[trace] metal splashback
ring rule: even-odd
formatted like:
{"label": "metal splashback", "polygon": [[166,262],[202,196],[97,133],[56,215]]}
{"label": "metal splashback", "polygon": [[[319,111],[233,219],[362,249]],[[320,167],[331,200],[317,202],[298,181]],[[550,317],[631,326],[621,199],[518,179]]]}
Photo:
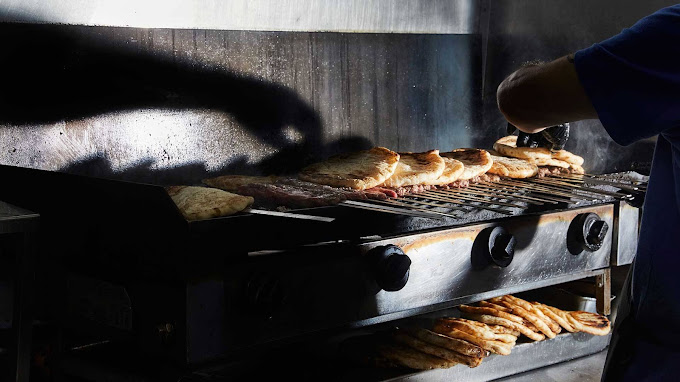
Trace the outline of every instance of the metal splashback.
{"label": "metal splashback", "polygon": [[[610,36],[671,1],[504,1],[323,1],[287,1],[173,2],[152,8],[145,2],[76,1],[44,2],[3,0],[0,4],[0,37],[5,41],[0,69],[8,75],[0,95],[0,163],[19,166],[159,184],[198,183],[203,177],[226,173],[292,173],[307,163],[335,153],[379,145],[402,151],[491,146],[506,126],[495,104],[495,91],[499,82],[525,60],[555,58]],[[649,162],[653,142],[645,141],[624,149],[614,144],[597,121],[576,122],[567,148],[585,157],[587,171],[594,173],[628,170],[634,162]]]}

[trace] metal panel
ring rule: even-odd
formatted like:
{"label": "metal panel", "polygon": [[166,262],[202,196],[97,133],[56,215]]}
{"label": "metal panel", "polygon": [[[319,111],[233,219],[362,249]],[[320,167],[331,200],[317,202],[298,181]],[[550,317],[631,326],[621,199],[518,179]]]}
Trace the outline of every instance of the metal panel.
{"label": "metal panel", "polygon": [[1,21],[14,21],[97,26],[231,30],[302,31],[433,33],[475,33],[478,2],[472,0],[232,0],[195,0],[191,1],[169,0],[164,2],[127,0],[93,0],[89,1],[63,0],[44,1],[36,0],[0,0]]}
{"label": "metal panel", "polygon": [[[571,254],[567,248],[567,229],[578,213],[595,212],[612,227],[613,221],[613,205],[602,205],[535,216],[521,216],[503,220],[498,223],[486,223],[440,231],[405,236],[373,242],[361,246],[361,252],[386,244],[399,245],[411,259],[410,277],[405,287],[397,292],[387,292],[378,288],[363,256],[353,256],[349,251],[344,258],[320,248],[304,256],[288,253],[284,256],[264,256],[241,266],[230,267],[225,279],[226,301],[230,302],[227,314],[227,325],[244,328],[243,333],[233,333],[221,348],[226,352],[235,351],[245,346],[259,344],[340,326],[358,327],[415,315],[463,303],[555,284],[593,275],[610,264],[612,232],[608,232],[600,249],[591,253]],[[474,240],[482,230],[499,224],[517,237],[514,261],[506,268],[482,265],[471,253]],[[202,361],[189,354],[190,362]]]}
{"label": "metal panel", "polygon": [[614,238],[612,256],[612,265],[617,266],[631,264],[636,254],[638,244],[639,230],[640,209],[632,206],[622,201],[618,205],[615,216],[617,223],[615,226],[617,230],[614,234]]}

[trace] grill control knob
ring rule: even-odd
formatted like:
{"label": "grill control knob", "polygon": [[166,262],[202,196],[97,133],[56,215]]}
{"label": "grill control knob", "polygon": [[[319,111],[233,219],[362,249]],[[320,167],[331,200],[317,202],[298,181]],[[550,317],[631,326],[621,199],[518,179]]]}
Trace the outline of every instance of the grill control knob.
{"label": "grill control knob", "polygon": [[579,254],[584,251],[594,252],[601,248],[609,228],[608,224],[595,213],[584,213],[578,215],[571,223],[568,231],[567,244],[569,251],[573,254]]}
{"label": "grill control knob", "polygon": [[500,267],[507,267],[512,261],[514,257],[514,252],[516,244],[516,238],[503,227],[498,226],[491,228],[486,228],[479,233],[473,244],[472,255],[473,268],[478,269],[482,269],[493,263]]}
{"label": "grill control knob", "polygon": [[367,252],[366,257],[370,270],[376,282],[380,288],[386,291],[397,291],[402,289],[408,281],[409,277],[411,261],[409,257],[404,253],[402,249],[394,245],[378,246],[372,249]]}

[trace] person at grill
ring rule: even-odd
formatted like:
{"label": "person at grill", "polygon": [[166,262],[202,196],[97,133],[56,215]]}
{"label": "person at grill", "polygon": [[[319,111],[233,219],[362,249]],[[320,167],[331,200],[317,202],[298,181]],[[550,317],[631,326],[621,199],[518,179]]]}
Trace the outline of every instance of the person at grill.
{"label": "person at grill", "polygon": [[537,134],[547,127],[578,120],[599,118],[611,138],[623,146],[658,134],[644,207],[638,249],[629,285],[630,297],[621,302],[603,376],[604,381],[676,380],[680,374],[680,280],[678,273],[680,267],[680,5],[673,5],[644,18],[615,36],[572,54],[547,63],[537,63],[526,65],[510,75],[498,87],[497,98],[499,108],[509,122],[527,134]]}

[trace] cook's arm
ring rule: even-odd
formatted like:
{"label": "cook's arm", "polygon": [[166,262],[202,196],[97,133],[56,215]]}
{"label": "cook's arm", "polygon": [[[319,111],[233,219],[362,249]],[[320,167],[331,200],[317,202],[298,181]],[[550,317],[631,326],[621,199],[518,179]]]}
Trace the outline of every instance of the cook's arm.
{"label": "cook's arm", "polygon": [[586,94],[579,80],[570,56],[565,56],[548,63],[526,65],[508,76],[499,86],[497,92],[497,101],[500,110],[509,122],[524,132],[531,133],[539,132],[547,127],[569,122],[586,119],[596,119],[598,116],[590,100]]}

